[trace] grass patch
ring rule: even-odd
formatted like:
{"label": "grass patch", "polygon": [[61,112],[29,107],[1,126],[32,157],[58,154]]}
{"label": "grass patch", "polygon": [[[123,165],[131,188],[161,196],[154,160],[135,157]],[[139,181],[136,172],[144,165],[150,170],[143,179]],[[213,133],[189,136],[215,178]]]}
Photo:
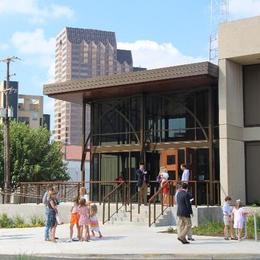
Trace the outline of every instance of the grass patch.
{"label": "grass patch", "polygon": [[44,222],[43,218],[35,217],[37,216],[32,217],[30,222],[29,223],[24,220],[21,216],[17,216],[13,218],[7,216],[7,214],[3,213],[4,214],[0,214],[0,228],[21,228],[36,227],[40,227],[44,226]]}
{"label": "grass patch", "polygon": [[[209,222],[209,223],[195,227],[192,228],[192,233],[195,235],[214,236],[223,236],[223,234],[224,224],[221,222]],[[254,220],[253,216],[249,216],[247,220],[247,238],[252,239],[254,239]],[[258,238],[260,238],[260,216],[257,216],[257,230]],[[172,233],[176,234],[177,232],[177,230],[171,227],[170,226],[167,230],[162,232]]]}
{"label": "grass patch", "polygon": [[198,235],[215,236],[219,236],[223,235],[223,227],[224,229],[223,223],[215,222],[210,222],[208,224],[202,225],[201,225],[197,227],[192,228],[192,231],[194,235]]}

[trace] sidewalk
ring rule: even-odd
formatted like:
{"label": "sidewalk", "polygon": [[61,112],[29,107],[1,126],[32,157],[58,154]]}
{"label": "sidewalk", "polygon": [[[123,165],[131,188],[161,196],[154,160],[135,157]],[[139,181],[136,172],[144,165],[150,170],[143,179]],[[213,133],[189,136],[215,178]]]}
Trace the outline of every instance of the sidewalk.
{"label": "sidewalk", "polygon": [[57,236],[60,238],[57,243],[47,242],[43,241],[43,228],[9,229],[0,229],[0,259],[53,259],[57,258],[64,259],[156,259],[260,259],[260,243],[251,240],[237,241],[226,241],[221,237],[211,237],[195,236],[195,241],[190,244],[184,245],[177,240],[175,234],[161,233],[158,232],[167,228],[150,228],[141,226],[127,225],[106,225],[101,227],[104,236],[102,239],[94,238],[89,242],[66,242],[69,234],[69,225],[63,225],[57,227]]}

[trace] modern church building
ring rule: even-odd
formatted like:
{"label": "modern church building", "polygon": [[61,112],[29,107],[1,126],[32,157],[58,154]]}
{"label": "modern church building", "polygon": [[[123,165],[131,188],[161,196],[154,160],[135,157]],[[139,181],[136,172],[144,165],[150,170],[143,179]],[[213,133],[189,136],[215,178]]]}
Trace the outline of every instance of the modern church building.
{"label": "modern church building", "polygon": [[[90,179],[101,182],[114,181],[118,176],[122,176],[130,183],[136,179],[135,170],[141,161],[145,164],[151,175],[151,179],[155,179],[162,165],[167,167],[171,180],[178,180],[180,176],[180,163],[186,163],[191,171],[191,184],[199,204],[205,204],[207,199],[211,205],[220,203],[226,195],[238,198],[248,203],[256,202],[260,197],[258,186],[260,179],[260,169],[257,164],[260,157],[260,39],[259,35],[260,27],[260,17],[248,19],[221,24],[219,32],[219,66],[208,62],[204,62],[137,72],[131,72],[118,75],[103,76],[84,80],[72,80],[59,83],[44,85],[44,94],[57,99],[83,105],[83,123],[81,127],[84,151],[83,160],[87,150],[90,151]],[[91,108],[91,121],[89,134],[85,135],[86,123],[84,119],[87,103]]]}

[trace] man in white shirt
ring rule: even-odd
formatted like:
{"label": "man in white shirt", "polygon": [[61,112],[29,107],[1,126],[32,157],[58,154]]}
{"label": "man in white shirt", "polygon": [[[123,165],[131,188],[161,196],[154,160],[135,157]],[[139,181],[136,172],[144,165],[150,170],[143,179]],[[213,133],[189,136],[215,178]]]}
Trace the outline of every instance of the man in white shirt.
{"label": "man in white shirt", "polygon": [[189,169],[187,169],[187,166],[185,164],[181,164],[181,170],[183,171],[181,181],[183,182],[187,182],[188,184],[189,180],[190,174]]}

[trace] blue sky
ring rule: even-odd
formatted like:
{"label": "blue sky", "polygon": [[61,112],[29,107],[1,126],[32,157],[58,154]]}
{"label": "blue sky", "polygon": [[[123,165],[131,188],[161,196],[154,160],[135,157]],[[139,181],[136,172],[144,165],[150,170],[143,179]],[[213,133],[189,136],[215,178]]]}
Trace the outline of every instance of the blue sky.
{"label": "blue sky", "polygon": [[[208,59],[208,51],[210,28],[210,0],[93,0],[0,0],[0,22],[1,26],[0,41],[0,58],[16,55],[23,60],[11,65],[11,73],[17,73],[12,79],[19,81],[19,93],[42,95],[42,84],[53,81],[54,66],[54,44],[56,35],[66,26],[115,31],[119,48],[132,49],[134,65],[154,68],[204,60]],[[229,19],[235,19],[260,15],[260,0],[229,0]],[[53,100],[45,98],[44,108],[46,113],[53,113]],[[5,65],[0,63],[0,80],[5,79]]]}

